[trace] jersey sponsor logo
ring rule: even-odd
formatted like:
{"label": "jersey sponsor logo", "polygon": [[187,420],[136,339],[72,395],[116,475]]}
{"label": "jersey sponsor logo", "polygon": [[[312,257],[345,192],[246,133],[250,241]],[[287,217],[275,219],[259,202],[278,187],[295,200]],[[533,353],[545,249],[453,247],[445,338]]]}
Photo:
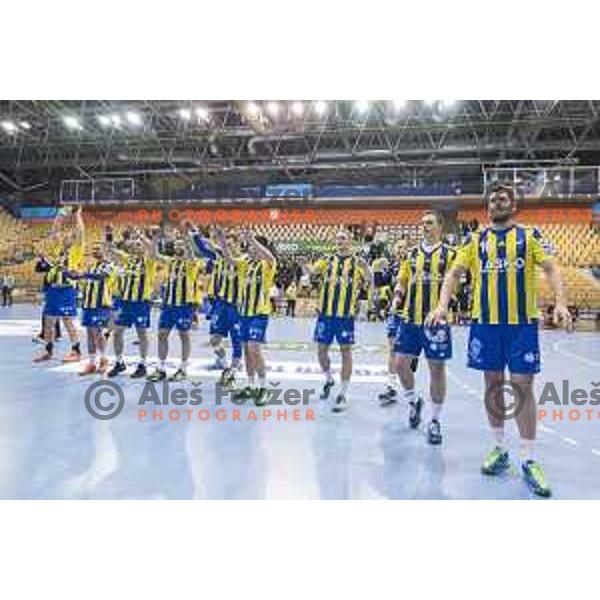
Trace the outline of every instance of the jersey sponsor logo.
{"label": "jersey sponsor logo", "polygon": [[503,272],[512,268],[520,270],[525,268],[525,259],[519,256],[515,261],[511,261],[506,258],[498,258],[494,260],[489,260],[489,259],[482,263],[481,273],[484,273],[494,271],[499,271]]}

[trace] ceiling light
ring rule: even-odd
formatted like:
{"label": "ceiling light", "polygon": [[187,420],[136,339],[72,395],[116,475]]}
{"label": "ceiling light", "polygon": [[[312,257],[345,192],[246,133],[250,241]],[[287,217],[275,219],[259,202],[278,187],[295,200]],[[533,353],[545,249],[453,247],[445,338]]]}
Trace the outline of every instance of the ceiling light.
{"label": "ceiling light", "polygon": [[303,103],[299,101],[296,101],[291,104],[292,113],[297,116],[301,116],[302,115],[304,111],[304,107]]}
{"label": "ceiling light", "polygon": [[326,113],[327,109],[327,103],[324,101],[319,100],[321,101],[316,101],[314,105],[315,112],[320,116],[324,115]]}
{"label": "ceiling light", "polygon": [[368,111],[370,102],[366,100],[360,100],[355,102],[355,106],[356,110],[360,113],[365,113]]}
{"label": "ceiling light", "polygon": [[19,126],[23,129],[27,130],[31,129],[31,125],[28,122],[24,121],[20,121],[19,124]]}
{"label": "ceiling light", "polygon": [[207,108],[203,106],[201,106],[196,108],[196,114],[198,119],[204,121],[208,120],[209,116],[209,112]]}
{"label": "ceiling light", "polygon": [[267,109],[270,115],[274,117],[278,115],[279,114],[279,110],[280,108],[278,103],[276,102],[272,101],[267,104]]}
{"label": "ceiling light", "polygon": [[249,102],[247,105],[247,111],[249,115],[253,117],[257,117],[258,116],[260,112],[260,108],[257,104],[253,102]]}
{"label": "ceiling light", "polygon": [[108,116],[104,115],[102,115],[98,116],[98,118],[99,123],[103,126],[106,127],[110,125],[110,119]]}
{"label": "ceiling light", "polygon": [[126,114],[127,121],[132,125],[137,126],[138,126],[142,124],[142,119],[140,114],[136,112],[130,111]]}
{"label": "ceiling light", "polygon": [[191,118],[191,110],[186,108],[183,108],[179,110],[179,115],[182,119],[186,120],[190,120]]}
{"label": "ceiling light", "polygon": [[67,128],[73,130],[79,130],[83,129],[79,121],[76,117],[68,115],[63,117],[63,121]]}
{"label": "ceiling light", "polygon": [[8,133],[14,133],[17,131],[17,127],[13,122],[9,121],[3,121],[1,124],[3,129]]}

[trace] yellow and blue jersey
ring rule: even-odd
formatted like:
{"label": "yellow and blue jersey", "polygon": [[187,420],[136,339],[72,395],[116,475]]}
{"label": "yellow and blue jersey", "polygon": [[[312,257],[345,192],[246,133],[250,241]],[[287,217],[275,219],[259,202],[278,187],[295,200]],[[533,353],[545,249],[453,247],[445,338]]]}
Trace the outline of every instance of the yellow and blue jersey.
{"label": "yellow and blue jersey", "polygon": [[84,278],[82,308],[87,309],[111,308],[113,300],[113,294],[118,278],[116,266],[112,262],[105,260],[98,260],[92,266]]}
{"label": "yellow and blue jersey", "polygon": [[217,257],[214,261],[208,288],[208,294],[211,299],[219,299],[235,306],[239,303],[240,297],[240,282],[237,267],[233,265],[224,257]]}
{"label": "yellow and blue jersey", "polygon": [[437,305],[442,284],[446,273],[452,265],[456,255],[456,251],[445,243],[440,243],[429,251],[425,250],[423,245],[413,248],[400,266],[399,277],[400,282],[405,284],[406,290],[402,312],[402,316],[405,322],[421,325],[428,313],[432,311]]}
{"label": "yellow and blue jersey", "polygon": [[367,281],[368,276],[363,268],[360,260],[355,256],[335,256],[318,260],[312,266],[313,272],[321,274],[323,278],[320,294],[318,309],[321,316],[342,318],[355,317],[357,310],[357,299],[361,280]]}
{"label": "yellow and blue jersey", "polygon": [[176,306],[191,305],[195,303],[197,298],[198,277],[200,270],[201,262],[195,259],[177,258],[163,258],[167,263],[167,274],[163,289],[163,304],[169,306]]}
{"label": "yellow and blue jersey", "polygon": [[244,317],[267,316],[271,313],[270,290],[273,285],[276,271],[276,263],[271,261],[263,260],[237,259],[236,264],[240,280],[245,282],[239,307],[240,315]]}
{"label": "yellow and blue jersey", "polygon": [[77,285],[77,280],[70,277],[69,272],[79,271],[83,268],[84,258],[84,245],[82,240],[81,242],[75,243],[65,252],[60,242],[53,244],[50,249],[48,257],[45,261],[44,278],[43,284],[45,289],[53,287],[68,287],[75,288]]}
{"label": "yellow and blue jersey", "polygon": [[156,259],[126,255],[121,280],[121,297],[124,302],[147,302],[151,301],[156,278],[158,261]]}
{"label": "yellow and blue jersey", "polygon": [[540,233],[537,229],[516,224],[506,229],[493,229],[489,227],[473,234],[464,242],[457,255],[456,264],[471,272],[473,283],[473,300],[472,317],[477,323],[492,324],[523,324],[532,322],[540,318],[537,303],[537,282],[538,268],[541,263],[552,258],[548,248],[543,244]]}

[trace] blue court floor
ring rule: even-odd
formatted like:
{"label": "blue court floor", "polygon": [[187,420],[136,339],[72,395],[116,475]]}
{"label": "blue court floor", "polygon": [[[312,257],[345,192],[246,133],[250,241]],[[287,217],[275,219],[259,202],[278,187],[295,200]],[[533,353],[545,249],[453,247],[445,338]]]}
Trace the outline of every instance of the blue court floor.
{"label": "blue court floor", "polygon": [[[384,324],[360,323],[357,327],[355,377],[350,394],[352,406],[344,415],[332,414],[329,403],[318,401],[320,378],[312,339],[312,320],[277,318],[270,323],[266,353],[270,367],[268,380],[281,389],[308,393],[308,404],[258,408],[248,404],[237,408],[225,399],[218,406],[215,392],[216,373],[206,369],[213,359],[208,343],[206,321],[193,333],[194,349],[190,372],[193,382],[168,386],[188,399],[194,390],[201,390],[201,405],[153,405],[148,398],[161,402],[164,387],[156,385],[154,397],[142,383],[120,376],[125,401],[122,413],[110,420],[94,419],[85,407],[86,390],[101,377],[81,378],[77,374],[80,365],[62,365],[59,360],[32,367],[31,356],[41,348],[30,340],[39,325],[39,309],[23,305],[0,309],[0,498],[27,499],[526,499],[532,497],[518,473],[516,423],[507,423],[514,467],[502,477],[490,480],[479,473],[480,462],[493,441],[487,429],[481,391],[481,374],[466,369],[466,329],[454,329],[454,359],[450,361],[447,403],[442,418],[445,444],[434,448],[426,444],[423,425],[417,432],[408,429],[406,405],[380,408],[376,397],[385,384],[386,361]],[[547,406],[549,416],[540,422],[538,455],[557,499],[600,499],[600,406]],[[542,333],[543,372],[535,385],[540,391],[545,382],[553,382],[562,395],[563,380],[568,379],[570,390],[580,388],[590,392],[594,381],[600,387],[600,334],[590,333],[567,334],[555,331]],[[128,362],[133,366],[137,351],[130,333],[127,340]],[[171,370],[176,367],[180,341],[173,335]],[[426,389],[427,374],[422,363],[417,374],[421,389]],[[150,365],[155,361],[157,337],[153,336]],[[60,341],[57,356],[64,354],[69,344]],[[569,418],[569,410],[580,409],[578,421]],[[563,420],[552,419],[552,411],[561,409]],[[169,419],[170,410],[179,410],[179,420]],[[333,353],[334,365],[339,366],[338,355]]]}

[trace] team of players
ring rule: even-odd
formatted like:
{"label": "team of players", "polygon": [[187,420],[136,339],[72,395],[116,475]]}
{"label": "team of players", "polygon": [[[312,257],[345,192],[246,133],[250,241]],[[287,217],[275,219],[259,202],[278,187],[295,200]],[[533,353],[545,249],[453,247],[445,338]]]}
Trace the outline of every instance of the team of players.
{"label": "team of players", "polygon": [[[210,272],[208,294],[211,299],[210,341],[224,385],[233,385],[244,355],[248,383],[234,392],[234,397],[253,399],[258,406],[268,402],[265,361],[262,354],[271,308],[269,293],[276,273],[276,259],[267,242],[244,231],[239,240],[217,228],[213,243],[187,222],[181,222],[169,256],[160,253],[160,236],[133,235],[119,250],[108,234],[104,245],[93,248],[93,265],[83,270],[83,223],[79,211],[72,216],[70,232],[54,245],[54,253],[40,257],[37,269],[45,273],[45,352],[34,359],[37,363],[52,358],[54,321],[63,318],[73,346],[64,361],[79,360],[81,352],[72,319],[76,314],[76,283],[83,282],[83,326],[87,329],[89,359],[81,374],[101,372],[112,378],[127,370],[123,359],[123,332],[133,325],[138,333],[140,360],[131,377],[160,381],[166,378],[169,333],[176,328],[181,338],[181,364],[169,380],[185,380],[191,348],[190,332],[195,306],[199,302],[201,273]],[[446,361],[452,357],[451,330],[444,318],[462,272],[469,271],[474,283],[473,314],[468,351],[469,367],[484,371],[487,413],[495,444],[482,465],[483,474],[498,475],[511,465],[504,441],[504,403],[502,389],[505,369],[521,394],[522,408],[516,416],[521,441],[522,473],[533,492],[546,497],[552,492],[534,455],[536,428],[536,404],[533,392],[533,377],[540,369],[536,283],[537,266],[542,266],[556,295],[556,317],[567,323],[570,318],[555,263],[546,251],[537,230],[513,223],[514,193],[509,186],[497,186],[488,203],[490,225],[471,235],[457,251],[443,242],[441,215],[431,210],[422,215],[423,239],[419,246],[406,252],[401,248],[392,269],[396,292],[393,311],[387,325],[390,347],[388,388],[379,396],[382,405],[398,401],[398,378],[409,410],[409,425],[419,427],[424,401],[415,390],[415,360],[424,352],[430,376],[431,417],[426,430],[429,444],[442,443],[440,417],[446,394]],[[336,254],[304,266],[305,271],[322,275],[314,340],[318,346],[318,358],[324,377],[321,399],[327,401],[335,384],[328,349],[335,340],[339,345],[342,362],[340,387],[333,401],[333,412],[342,412],[348,405],[359,285],[365,281],[372,292],[375,279],[367,263],[352,252],[350,234],[342,229],[336,235]],[[164,271],[159,329],[159,365],[153,373],[146,373],[152,295],[159,271]],[[103,330],[110,327],[114,333],[115,363],[109,372]],[[228,364],[222,340],[231,338],[232,360]]]}

